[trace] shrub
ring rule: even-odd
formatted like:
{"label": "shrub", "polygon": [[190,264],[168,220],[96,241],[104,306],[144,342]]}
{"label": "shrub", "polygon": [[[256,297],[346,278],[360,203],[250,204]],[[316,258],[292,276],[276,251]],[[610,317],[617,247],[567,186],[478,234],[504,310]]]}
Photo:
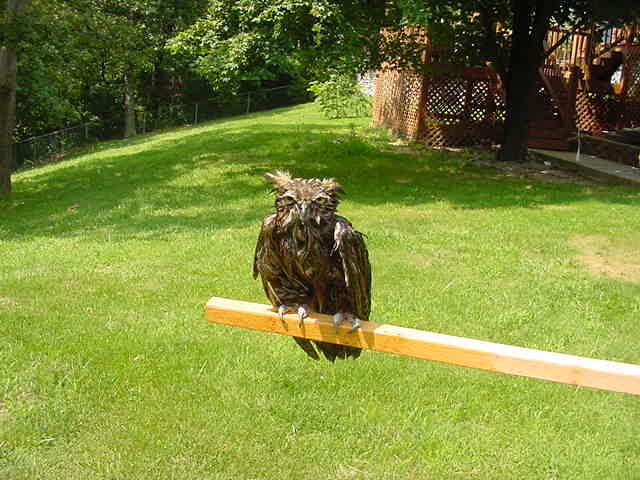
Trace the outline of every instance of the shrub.
{"label": "shrub", "polygon": [[320,104],[321,109],[324,115],[328,118],[334,119],[350,117],[365,116],[369,115],[371,111],[371,101],[369,97],[362,93],[357,83],[353,77],[346,75],[332,75],[327,81],[315,81],[310,83],[309,90],[315,97],[315,101]]}

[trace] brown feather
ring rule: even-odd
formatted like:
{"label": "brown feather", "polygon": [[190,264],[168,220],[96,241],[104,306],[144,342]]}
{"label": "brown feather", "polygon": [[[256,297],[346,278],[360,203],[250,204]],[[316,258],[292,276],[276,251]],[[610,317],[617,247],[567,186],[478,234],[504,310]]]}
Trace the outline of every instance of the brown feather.
{"label": "brown feather", "polygon": [[274,190],[279,191],[283,190],[286,186],[291,180],[290,173],[285,171],[275,170],[276,171],[265,173],[265,179],[273,185]]}

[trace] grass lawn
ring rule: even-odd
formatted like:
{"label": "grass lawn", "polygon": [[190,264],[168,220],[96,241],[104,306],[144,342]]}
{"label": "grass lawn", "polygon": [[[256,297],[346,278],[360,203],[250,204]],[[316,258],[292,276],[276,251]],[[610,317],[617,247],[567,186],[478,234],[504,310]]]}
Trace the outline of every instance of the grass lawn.
{"label": "grass lawn", "polygon": [[202,307],[212,295],[266,303],[260,284],[251,278],[252,255],[261,219],[273,206],[261,174],[275,168],[289,169],[297,176],[336,176],[348,192],[339,210],[366,234],[373,270],[373,321],[492,341],[640,364],[640,194],[630,188],[545,182],[501,176],[496,170],[469,162],[466,153],[434,152],[400,153],[367,127],[368,119],[326,121],[312,104],[94,146],[60,162],[14,175],[14,197],[0,203],[0,479],[423,479],[427,478],[540,479],[640,478],[640,405],[638,397],[474,370],[368,351],[356,362],[313,362],[288,338],[206,323]]}

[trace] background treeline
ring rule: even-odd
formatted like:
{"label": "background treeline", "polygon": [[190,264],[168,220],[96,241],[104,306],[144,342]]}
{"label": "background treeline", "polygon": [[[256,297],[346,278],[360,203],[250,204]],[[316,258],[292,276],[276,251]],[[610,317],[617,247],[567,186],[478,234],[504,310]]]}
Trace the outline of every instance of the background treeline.
{"label": "background treeline", "polygon": [[[307,71],[301,66],[271,64],[258,75],[248,69],[246,74],[240,70],[241,65],[227,66],[235,75],[221,68],[205,75],[195,61],[197,52],[180,41],[179,36],[207,15],[211,3],[205,0],[73,0],[64,1],[32,0],[16,28],[5,33],[5,38],[13,34],[18,40],[18,69],[15,142],[82,122],[91,122],[103,138],[135,135],[135,118],[157,119],[168,105],[192,104],[212,97],[221,102],[233,102],[235,93],[292,84],[289,95],[306,98]],[[240,52],[247,60],[251,61],[250,52]]]}
{"label": "background treeline", "polygon": [[383,66],[418,69],[425,69],[425,40],[414,26],[425,28],[432,43],[447,47],[445,66],[483,65],[489,60],[503,77],[507,94],[506,152],[509,158],[525,158],[527,133],[527,105],[540,64],[548,53],[543,41],[549,28],[561,28],[568,34],[590,25],[638,21],[640,12],[637,0],[610,2],[598,0],[530,0],[514,3],[507,0],[351,0],[347,2],[327,0],[0,0],[0,12],[13,1],[28,5],[17,20],[0,24],[0,45],[16,45],[18,62],[15,141],[74,124],[90,121],[99,123],[104,136],[136,134],[136,116],[152,121],[166,105],[190,104],[212,97],[232,103],[234,94],[291,84],[290,95],[305,99],[312,83]]}

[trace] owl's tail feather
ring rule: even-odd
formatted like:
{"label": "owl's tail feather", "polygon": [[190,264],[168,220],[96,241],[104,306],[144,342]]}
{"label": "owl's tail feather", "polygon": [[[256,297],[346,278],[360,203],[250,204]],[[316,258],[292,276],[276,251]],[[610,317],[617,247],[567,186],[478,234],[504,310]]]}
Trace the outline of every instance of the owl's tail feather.
{"label": "owl's tail feather", "polygon": [[361,349],[359,348],[333,344],[333,343],[312,341],[303,338],[293,337],[297,344],[306,352],[308,356],[315,360],[319,360],[320,356],[314,347],[314,344],[327,360],[334,362],[336,358],[345,359],[350,357],[354,359],[358,358],[361,353]]}
{"label": "owl's tail feather", "polygon": [[297,337],[293,337],[297,344],[306,352],[308,356],[315,360],[319,360],[320,358],[311,341],[309,340]]}
{"label": "owl's tail feather", "polygon": [[350,357],[354,359],[358,358],[360,356],[361,350],[360,348],[338,345],[332,343],[324,342],[314,342],[319,351],[320,350],[327,360],[334,362],[336,358],[345,359]]}

